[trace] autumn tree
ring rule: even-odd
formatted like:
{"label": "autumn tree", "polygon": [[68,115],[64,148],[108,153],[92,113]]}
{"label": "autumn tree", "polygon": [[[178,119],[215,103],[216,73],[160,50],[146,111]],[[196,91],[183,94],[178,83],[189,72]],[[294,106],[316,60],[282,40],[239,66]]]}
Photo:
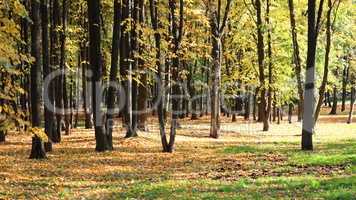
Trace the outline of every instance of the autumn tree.
{"label": "autumn tree", "polygon": [[222,45],[222,41],[221,41],[228,18],[229,12],[230,12],[231,0],[226,0],[226,5],[224,10],[224,14],[221,13],[222,1],[218,0],[218,2],[214,2],[209,0],[207,3],[207,7],[209,18],[211,31],[212,53],[213,67],[211,77],[212,81],[211,92],[211,118],[210,137],[215,138],[219,138],[220,128],[220,106],[221,93],[220,89],[221,79]]}
{"label": "autumn tree", "polygon": [[96,144],[96,151],[100,152],[110,150],[108,139],[105,129],[103,120],[103,116],[101,108],[102,102],[102,69],[103,69],[102,65],[101,42],[101,22],[100,17],[101,13],[100,4],[100,0],[88,0],[88,8],[89,30],[89,60],[93,74],[91,82],[92,86],[92,107],[94,119],[94,124]]}
{"label": "autumn tree", "polygon": [[320,26],[323,9],[323,4],[324,0],[320,0],[317,17],[316,16],[316,0],[308,0],[308,47],[307,58],[305,86],[304,110],[303,115],[302,138],[302,150],[313,150],[313,146],[312,135],[314,134],[315,118],[314,112],[315,106],[315,98],[314,94],[315,90],[315,66],[316,52],[318,33]]}
{"label": "autumn tree", "polygon": [[[40,115],[41,115],[40,105],[41,91],[40,85],[41,63],[41,35],[40,28],[41,30],[40,2],[36,1],[31,1],[31,18],[33,22],[31,29],[31,54],[34,60],[31,66],[31,74],[30,72],[31,80],[31,119],[32,127],[37,128],[41,127],[41,119]],[[46,158],[46,155],[42,138],[38,135],[34,134],[32,138],[32,148],[31,150],[30,159],[42,159]]]}

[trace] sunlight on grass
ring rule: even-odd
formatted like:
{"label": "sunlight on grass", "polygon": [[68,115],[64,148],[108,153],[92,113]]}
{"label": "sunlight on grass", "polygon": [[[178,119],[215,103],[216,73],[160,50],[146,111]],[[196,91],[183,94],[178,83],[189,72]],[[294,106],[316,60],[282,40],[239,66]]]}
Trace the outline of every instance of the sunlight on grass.
{"label": "sunlight on grass", "polygon": [[292,198],[314,198],[337,199],[352,199],[356,193],[356,176],[341,177],[337,177],[326,179],[309,176],[305,177],[272,177],[260,178],[256,180],[250,179],[244,179],[234,182],[228,182],[212,180],[178,181],[167,181],[156,183],[139,183],[133,186],[134,187],[127,192],[116,194],[112,194],[113,197],[128,198],[159,199],[172,199],[176,198],[185,199],[258,199],[262,197],[262,193],[264,199],[274,198],[282,196]]}

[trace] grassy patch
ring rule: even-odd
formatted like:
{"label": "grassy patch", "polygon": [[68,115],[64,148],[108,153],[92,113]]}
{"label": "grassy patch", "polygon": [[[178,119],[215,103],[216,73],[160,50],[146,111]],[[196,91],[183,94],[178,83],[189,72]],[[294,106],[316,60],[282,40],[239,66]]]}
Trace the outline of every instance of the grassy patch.
{"label": "grassy patch", "polygon": [[167,181],[156,183],[138,183],[126,192],[118,194],[111,194],[115,197],[123,198],[156,199],[261,199],[259,198],[267,199],[280,198],[280,197],[308,199],[312,198],[335,199],[352,199],[356,194],[356,179],[353,175],[346,177],[338,177],[325,179],[314,177],[273,177],[261,178],[256,180],[250,179],[244,179],[234,182],[229,182],[210,180],[178,181]]}

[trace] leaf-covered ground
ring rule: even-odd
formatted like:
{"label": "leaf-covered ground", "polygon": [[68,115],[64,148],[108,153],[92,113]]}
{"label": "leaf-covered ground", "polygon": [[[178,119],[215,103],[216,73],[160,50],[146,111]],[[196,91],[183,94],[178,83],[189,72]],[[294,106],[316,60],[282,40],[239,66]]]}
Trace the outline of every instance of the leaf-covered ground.
{"label": "leaf-covered ground", "polygon": [[[197,121],[185,120],[181,122],[182,128],[178,132],[176,143],[176,151],[172,154],[162,154],[157,126],[149,126],[149,132],[140,132],[138,138],[130,139],[123,139],[124,130],[119,126],[115,131],[114,139],[115,151],[103,153],[94,152],[95,143],[93,131],[81,129],[74,130],[71,136],[63,136],[63,143],[54,145],[54,151],[48,154],[48,160],[36,161],[28,159],[31,141],[29,136],[9,135],[5,144],[0,144],[0,199],[269,199],[273,198],[292,199],[355,199],[356,193],[356,124],[348,125],[338,116],[321,118],[314,138],[315,152],[303,152],[299,150],[301,128],[299,123],[288,124],[284,122],[280,125],[272,124],[270,132],[260,132],[261,124],[257,124],[240,121],[235,123],[230,123],[230,119],[224,117],[222,127],[222,135],[218,140],[209,138],[209,118],[203,118]],[[158,124],[154,118],[149,124]]]}

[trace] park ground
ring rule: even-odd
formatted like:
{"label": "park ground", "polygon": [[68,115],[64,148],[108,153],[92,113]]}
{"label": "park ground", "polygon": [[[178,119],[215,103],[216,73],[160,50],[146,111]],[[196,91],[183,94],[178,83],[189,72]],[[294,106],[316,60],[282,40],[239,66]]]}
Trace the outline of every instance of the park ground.
{"label": "park ground", "polygon": [[0,199],[276,199],[356,199],[356,124],[346,124],[346,114],[336,116],[322,116],[316,130],[314,137],[315,152],[300,152],[301,124],[294,121],[291,125],[284,121],[279,125],[272,123],[270,132],[261,132],[261,124],[244,122],[241,118],[238,122],[231,123],[231,119],[223,117],[221,137],[217,139],[209,139],[209,118],[204,117],[196,121],[186,119],[181,121],[182,129],[178,130],[175,152],[171,154],[162,153],[156,119],[150,118],[149,132],[139,132],[139,137],[131,139],[123,139],[124,131],[120,124],[115,130],[114,139],[115,151],[97,154],[94,150],[95,144],[93,132],[81,128],[73,130],[71,136],[63,136],[63,142],[55,145],[47,160],[37,161],[28,159],[31,143],[30,137],[19,134],[9,134],[6,143],[0,145]]}

